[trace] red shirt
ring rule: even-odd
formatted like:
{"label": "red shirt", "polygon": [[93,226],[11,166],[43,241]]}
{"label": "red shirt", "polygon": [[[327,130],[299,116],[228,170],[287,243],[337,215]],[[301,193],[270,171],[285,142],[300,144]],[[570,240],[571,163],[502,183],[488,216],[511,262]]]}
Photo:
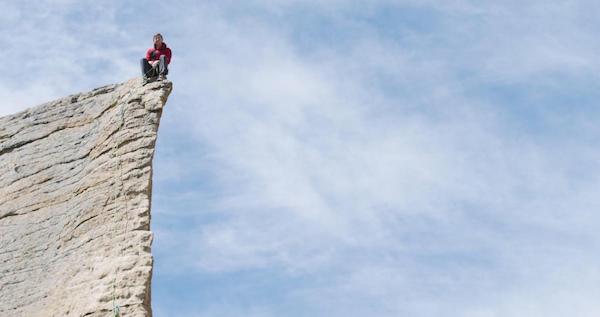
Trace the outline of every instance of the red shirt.
{"label": "red shirt", "polygon": [[169,64],[171,59],[171,52],[170,48],[167,47],[166,43],[163,42],[161,47],[159,48],[155,48],[155,47],[148,49],[146,55],[146,59],[149,61],[159,60],[161,55],[165,55],[166,57],[167,64]]}

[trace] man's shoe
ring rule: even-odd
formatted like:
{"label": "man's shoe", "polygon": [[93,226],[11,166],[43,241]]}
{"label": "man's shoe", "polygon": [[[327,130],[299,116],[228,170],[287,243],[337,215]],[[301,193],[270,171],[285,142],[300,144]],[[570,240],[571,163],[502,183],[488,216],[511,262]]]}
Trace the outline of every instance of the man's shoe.
{"label": "man's shoe", "polygon": [[166,76],[164,75],[159,75],[158,80],[161,81],[166,80]]}

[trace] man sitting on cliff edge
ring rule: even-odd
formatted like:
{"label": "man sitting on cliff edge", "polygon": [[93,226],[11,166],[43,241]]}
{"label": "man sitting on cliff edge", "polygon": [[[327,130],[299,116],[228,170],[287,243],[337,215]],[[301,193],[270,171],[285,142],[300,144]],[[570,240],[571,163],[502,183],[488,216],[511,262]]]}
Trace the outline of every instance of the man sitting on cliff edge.
{"label": "man sitting on cliff edge", "polygon": [[171,58],[171,49],[167,47],[166,43],[163,42],[162,34],[158,33],[153,36],[154,46],[147,50],[145,58],[141,58],[141,68],[144,81],[144,84],[156,79],[157,76],[159,80],[165,80],[168,73],[168,68]]}

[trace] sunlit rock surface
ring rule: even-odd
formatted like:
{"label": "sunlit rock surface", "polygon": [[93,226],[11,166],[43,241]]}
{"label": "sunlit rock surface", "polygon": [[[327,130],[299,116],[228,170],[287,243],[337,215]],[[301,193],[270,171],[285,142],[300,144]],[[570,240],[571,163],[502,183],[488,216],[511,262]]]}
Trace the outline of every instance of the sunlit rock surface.
{"label": "sunlit rock surface", "polygon": [[153,259],[151,255],[150,208],[152,184],[152,162],[161,112],[173,85],[167,81],[150,83],[144,86],[138,78],[122,84],[110,85],[50,102],[13,115],[0,118],[0,316],[46,317],[51,316],[112,316],[114,307],[118,306],[122,316],[151,316],[150,289]]}

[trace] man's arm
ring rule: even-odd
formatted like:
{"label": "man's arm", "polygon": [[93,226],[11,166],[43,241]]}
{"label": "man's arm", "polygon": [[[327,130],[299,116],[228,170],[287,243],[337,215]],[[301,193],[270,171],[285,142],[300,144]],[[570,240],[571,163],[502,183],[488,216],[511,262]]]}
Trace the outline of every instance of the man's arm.
{"label": "man's arm", "polygon": [[151,57],[152,51],[155,49],[151,48],[147,50],[146,55],[145,57],[149,64],[154,67],[155,66],[157,65],[158,61],[159,60],[151,60]]}
{"label": "man's arm", "polygon": [[167,64],[170,64],[172,53],[170,48],[167,48],[166,50],[166,54]]}

